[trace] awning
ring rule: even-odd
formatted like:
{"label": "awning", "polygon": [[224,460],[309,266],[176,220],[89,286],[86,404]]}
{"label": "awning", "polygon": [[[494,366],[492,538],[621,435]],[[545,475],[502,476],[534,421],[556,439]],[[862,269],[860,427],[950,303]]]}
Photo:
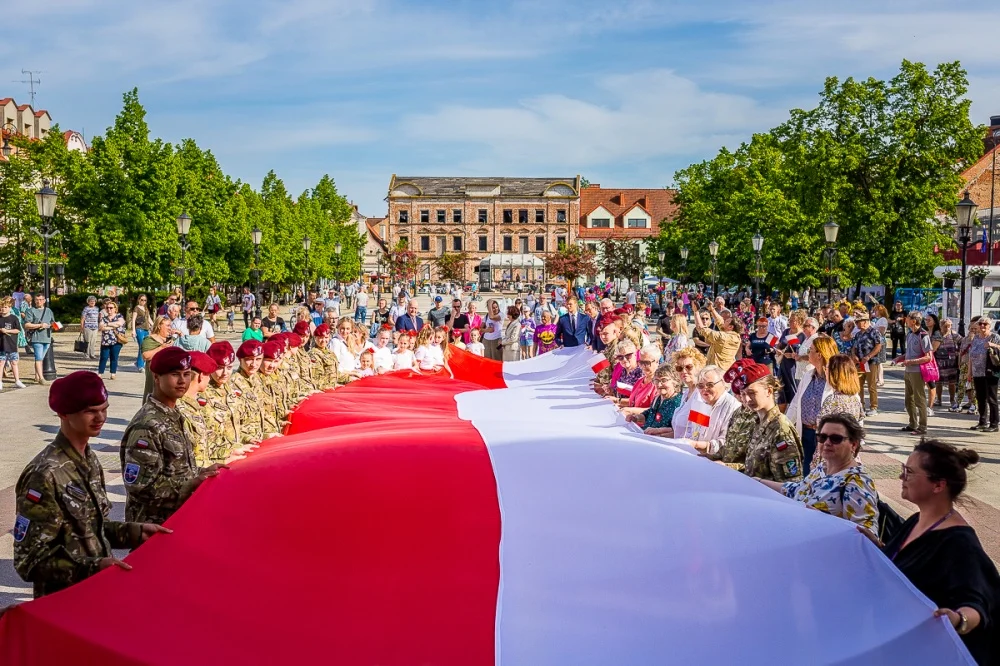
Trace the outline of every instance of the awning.
{"label": "awning", "polygon": [[497,253],[488,256],[480,261],[479,268],[481,270],[493,268],[535,268],[539,269],[544,268],[544,262],[537,257],[531,254],[515,254]]}

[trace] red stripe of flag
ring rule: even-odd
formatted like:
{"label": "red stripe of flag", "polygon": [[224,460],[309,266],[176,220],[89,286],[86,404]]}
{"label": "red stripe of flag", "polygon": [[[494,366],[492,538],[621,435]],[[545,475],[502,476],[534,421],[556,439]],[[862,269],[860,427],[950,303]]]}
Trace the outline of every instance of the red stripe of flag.
{"label": "red stripe of flag", "polygon": [[772,347],[777,343],[779,338],[774,334],[769,334],[767,338],[766,339],[767,344]]}
{"label": "red stripe of flag", "polygon": [[693,410],[689,412],[689,421],[696,424],[704,427],[708,427],[710,422],[710,415],[706,414]]}
{"label": "red stripe of flag", "polygon": [[605,369],[610,368],[610,363],[606,357],[602,357],[591,366],[595,374],[599,373]]}

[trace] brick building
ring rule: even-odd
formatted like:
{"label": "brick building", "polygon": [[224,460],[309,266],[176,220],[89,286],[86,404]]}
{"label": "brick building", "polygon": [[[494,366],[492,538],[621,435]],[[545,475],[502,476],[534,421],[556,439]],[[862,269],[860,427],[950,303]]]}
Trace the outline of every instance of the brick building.
{"label": "brick building", "polygon": [[[547,255],[561,246],[576,243],[580,210],[580,177],[560,178],[473,178],[451,177],[402,177],[393,175],[389,185],[385,241],[392,247],[401,239],[415,252],[420,264],[418,279],[436,279],[435,258],[446,252],[465,252],[468,256],[465,279],[503,279],[544,280],[544,271],[539,267]],[[483,275],[479,275],[480,262],[487,262]]]}
{"label": "brick building", "polygon": [[600,184],[591,184],[581,191],[579,223],[577,238],[580,245],[597,251],[602,240],[607,238],[632,239],[639,245],[641,254],[647,257],[647,263],[655,264],[646,251],[647,242],[659,235],[661,223],[673,221],[680,208],[675,202],[676,191],[664,188],[650,189],[602,188]]}

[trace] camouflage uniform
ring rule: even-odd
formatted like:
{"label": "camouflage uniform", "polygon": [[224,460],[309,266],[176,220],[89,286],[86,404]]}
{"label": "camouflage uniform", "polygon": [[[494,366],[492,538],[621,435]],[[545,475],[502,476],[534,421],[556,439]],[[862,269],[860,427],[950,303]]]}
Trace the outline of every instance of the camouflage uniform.
{"label": "camouflage uniform", "polygon": [[781,482],[802,480],[803,471],[803,451],[800,439],[793,425],[777,406],[771,409],[763,420],[758,422],[750,436],[747,448],[745,468],[744,473],[752,477]]}
{"label": "camouflage uniform", "polygon": [[312,362],[308,353],[300,346],[293,354],[292,358],[295,370],[298,376],[299,390],[299,395],[298,400],[303,399],[318,389],[313,380],[312,373]]}
{"label": "camouflage uniform", "polygon": [[178,409],[168,407],[151,396],[149,400],[134,416],[125,431],[121,452],[122,473],[127,496],[125,514],[128,521],[164,523],[196,489],[199,470],[195,464],[192,446],[184,431],[184,418]]}
{"label": "camouflage uniform", "polygon": [[240,444],[241,425],[240,416],[243,408],[240,392],[232,386],[231,382],[220,386],[213,383],[209,385],[204,394],[210,408],[210,418],[218,424],[218,428],[210,428],[209,435],[208,455],[210,463],[223,463]]}
{"label": "camouflage uniform", "polygon": [[191,443],[196,466],[207,466],[209,443],[209,428],[202,408],[203,404],[199,400],[186,395],[177,401],[176,405],[183,418],[183,424],[184,434]]}
{"label": "camouflage uniform", "polygon": [[606,346],[602,353],[603,353],[608,361],[609,365],[598,373],[595,380],[595,385],[606,387],[610,387],[611,378],[615,362],[614,358],[616,351],[619,339]]}
{"label": "camouflage uniform", "polygon": [[755,411],[743,407],[732,414],[723,444],[717,452],[704,454],[710,459],[721,461],[731,468],[740,471],[744,471],[748,445],[751,435],[758,424]]}
{"label": "camouflage uniform", "polygon": [[141,543],[141,524],[108,520],[110,505],[106,495],[103,470],[95,453],[88,447],[84,456],[77,451],[61,432],[25,468],[16,485],[16,518],[14,530],[14,566],[21,578],[32,583],[35,598],[69,587],[97,572],[100,559],[114,556],[111,548],[135,548]]}
{"label": "camouflage uniform", "polygon": [[281,434],[284,414],[280,412],[282,400],[280,393],[280,387],[277,382],[277,375],[271,375],[257,374],[259,386],[259,408],[261,413],[263,433],[265,437],[272,434]]}
{"label": "camouflage uniform", "polygon": [[247,376],[241,369],[233,374],[230,382],[236,390],[240,392],[241,401],[243,409],[240,414],[241,431],[240,436],[241,445],[245,445],[258,442],[263,438],[264,430],[262,412],[260,408],[259,381]]}

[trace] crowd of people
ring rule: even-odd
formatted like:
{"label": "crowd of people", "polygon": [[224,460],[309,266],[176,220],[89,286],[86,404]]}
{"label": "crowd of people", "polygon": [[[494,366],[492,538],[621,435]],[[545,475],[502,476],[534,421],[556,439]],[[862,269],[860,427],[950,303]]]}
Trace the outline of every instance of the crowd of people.
{"label": "crowd of people", "polygon": [[[432,373],[446,367],[455,347],[506,363],[578,345],[603,354],[607,362],[594,379],[594,389],[649,435],[690,445],[699,455],[744,474],[811,509],[850,521],[882,548],[912,582],[938,604],[981,664],[998,614],[998,573],[954,503],[966,485],[966,469],[978,460],[976,452],[927,438],[927,417],[947,386],[952,409],[978,413],[977,429],[996,433],[1000,340],[985,319],[973,321],[969,336],[954,335],[949,322],[914,311],[891,317],[881,308],[847,302],[784,314],[780,303],[740,301],[731,310],[725,300],[680,299],[660,317],[658,336],[650,336],[638,302],[616,303],[600,291],[586,291],[580,300],[567,293],[486,300],[482,315],[475,300],[452,292],[450,308],[439,294],[426,312],[403,288],[369,312],[364,287],[352,292],[353,313],[341,317],[342,303],[310,293],[286,321],[273,303],[262,318],[249,313],[239,347],[216,338],[213,322],[224,308],[210,298],[205,307],[174,294],[155,312],[141,295],[126,316],[113,300],[90,300],[80,319],[86,354],[98,361],[97,373],[78,372],[52,383],[49,404],[60,417],[60,435],[28,465],[18,484],[14,563],[21,576],[34,584],[36,596],[53,592],[108,566],[128,567],[112,556],[111,547],[135,547],[155,533],[201,482],[282,430],[292,409],[304,398],[363,377],[401,370]],[[126,523],[106,522],[107,498],[86,509],[83,522],[103,520],[103,531],[80,535],[53,527],[73,511],[55,500],[81,487],[104,489],[86,440],[99,432],[108,404],[102,376],[107,369],[114,380],[123,343],[138,342],[137,366],[146,368],[144,403],[127,428],[120,450],[126,498]],[[880,497],[875,483],[860,460],[865,420],[879,413],[878,393],[887,363],[903,365],[908,432],[920,439],[900,473],[904,496],[921,509],[904,523]],[[27,331],[44,330],[44,301],[22,319]],[[12,303],[1,301],[0,331],[7,336]],[[90,479],[67,469],[66,461],[86,461]],[[889,345],[899,320],[908,329],[900,344]]]}

